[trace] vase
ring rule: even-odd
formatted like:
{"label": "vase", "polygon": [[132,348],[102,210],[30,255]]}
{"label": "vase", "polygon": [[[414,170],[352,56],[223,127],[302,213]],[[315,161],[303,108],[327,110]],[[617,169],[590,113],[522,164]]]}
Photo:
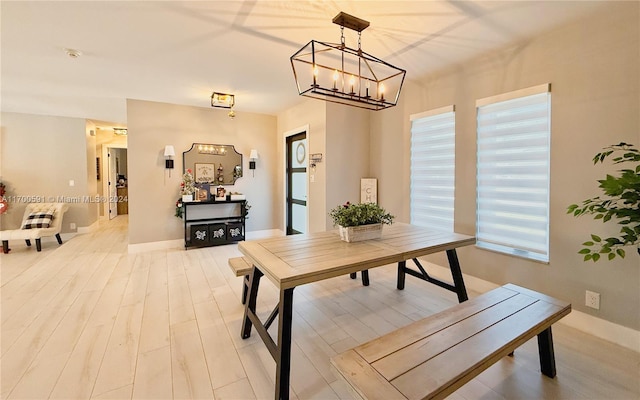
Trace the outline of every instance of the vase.
{"label": "vase", "polygon": [[193,195],[191,194],[187,194],[189,195],[182,195],[182,202],[192,202],[193,200]]}
{"label": "vase", "polygon": [[382,223],[378,223],[376,224],[372,224],[348,227],[339,226],[341,240],[348,242],[355,242],[373,239],[377,239],[381,238],[382,234]]}

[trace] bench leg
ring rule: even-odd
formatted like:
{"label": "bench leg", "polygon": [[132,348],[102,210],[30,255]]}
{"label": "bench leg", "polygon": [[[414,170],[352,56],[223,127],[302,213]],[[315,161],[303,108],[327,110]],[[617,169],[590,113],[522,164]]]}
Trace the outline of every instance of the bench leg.
{"label": "bench leg", "polygon": [[62,240],[59,233],[58,232],[55,236],[57,240],[60,245],[63,244]]}
{"label": "bench leg", "polygon": [[245,275],[243,279],[243,283],[242,300],[242,304],[245,304],[246,302],[248,292],[249,284],[249,280],[250,276],[249,275]]}
{"label": "bench leg", "polygon": [[4,254],[8,254],[10,250],[8,244],[8,240],[3,240],[2,242],[3,252]]}
{"label": "bench leg", "polygon": [[397,286],[397,289],[402,290],[404,289],[405,285],[406,272],[405,271],[406,265],[406,261],[400,261],[398,264]]}
{"label": "bench leg", "polygon": [[350,278],[352,279],[356,279],[357,277],[357,273],[353,272],[355,273],[350,273]]}
{"label": "bench leg", "polygon": [[25,241],[26,245],[30,247],[31,245],[31,240],[27,239]]}
{"label": "bench leg", "polygon": [[369,277],[368,270],[364,270],[362,271],[361,272],[361,277],[363,286],[369,286]]}
{"label": "bench leg", "polygon": [[555,359],[551,327],[550,327],[537,335],[540,361],[541,372],[548,377],[553,378],[556,376],[556,372]]}
{"label": "bench leg", "polygon": [[41,239],[39,238],[34,240],[36,241],[36,248],[39,253],[41,250]]}

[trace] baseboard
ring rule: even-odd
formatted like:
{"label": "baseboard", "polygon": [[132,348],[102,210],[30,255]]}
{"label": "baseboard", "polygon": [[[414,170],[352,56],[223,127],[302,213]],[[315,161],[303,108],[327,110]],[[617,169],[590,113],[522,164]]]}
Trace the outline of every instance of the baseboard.
{"label": "baseboard", "polygon": [[246,239],[249,240],[253,240],[264,239],[266,238],[283,236],[286,234],[281,230],[277,229],[272,229],[270,230],[265,230],[246,232]]}
{"label": "baseboard", "polygon": [[[630,328],[604,320],[573,309],[571,313],[558,322],[589,334],[616,344],[640,353],[640,332]],[[469,275],[463,274],[466,288],[482,293],[489,291],[500,286],[500,285]],[[451,282],[451,274],[449,269],[433,263],[425,263],[429,265],[429,274],[437,278]]]}
{"label": "baseboard", "polygon": [[[128,253],[137,253],[160,250],[173,249],[184,249],[184,239],[175,239],[177,240],[172,240],[133,244],[128,244]],[[246,239],[251,240],[262,239],[272,237],[283,236],[284,232],[277,229],[270,230],[266,230],[246,232]]]}
{"label": "baseboard", "polygon": [[97,219],[94,223],[89,226],[85,227],[78,227],[77,229],[77,233],[79,234],[83,234],[90,233],[97,229],[99,225],[99,221]]}
{"label": "baseboard", "polygon": [[152,251],[172,249],[184,249],[184,243],[185,243],[183,239],[175,239],[177,240],[172,240],[152,242],[133,244],[128,244],[128,253],[139,253]]}

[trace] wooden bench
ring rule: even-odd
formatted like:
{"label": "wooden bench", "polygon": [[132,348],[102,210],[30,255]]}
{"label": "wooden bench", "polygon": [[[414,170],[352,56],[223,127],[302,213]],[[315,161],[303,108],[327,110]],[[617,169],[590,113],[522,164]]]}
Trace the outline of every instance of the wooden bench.
{"label": "wooden bench", "polygon": [[442,399],[452,393],[503,357],[512,354],[515,349],[537,335],[540,359],[541,373],[553,378],[556,374],[551,325],[572,311],[570,304],[512,284],[508,284],[473,299],[421,320],[333,357],[332,364],[341,376],[360,397],[367,399]]}
{"label": "wooden bench", "polygon": [[252,264],[247,258],[243,257],[236,257],[234,258],[228,258],[228,264],[232,270],[235,274],[235,276],[244,276],[243,281],[242,304],[246,303],[247,294],[249,285],[249,277],[252,270]]}
{"label": "wooden bench", "polygon": [[[245,304],[247,296],[249,284],[249,276],[251,272],[252,268],[252,263],[245,257],[237,257],[233,258],[228,258],[228,264],[236,276],[244,276],[244,282],[242,296],[242,304]],[[369,279],[368,270],[362,270],[361,273],[362,282],[363,286],[369,286]],[[356,279],[356,272],[349,275],[352,279]]]}

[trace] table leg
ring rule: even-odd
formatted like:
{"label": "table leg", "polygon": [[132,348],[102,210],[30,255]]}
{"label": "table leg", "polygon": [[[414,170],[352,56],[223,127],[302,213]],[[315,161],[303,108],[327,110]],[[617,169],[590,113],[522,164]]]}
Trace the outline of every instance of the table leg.
{"label": "table leg", "polygon": [[363,286],[369,286],[369,275],[368,270],[362,270],[361,273],[362,282]]}
{"label": "table leg", "polygon": [[539,351],[540,364],[542,373],[547,376],[553,378],[556,376],[556,371],[554,351],[551,327],[550,327],[537,335]]}
{"label": "table leg", "polygon": [[465,286],[458,259],[457,254],[455,249],[451,249],[446,251],[454,284],[458,298],[460,303],[468,300],[468,297]]}
{"label": "table leg", "polygon": [[278,356],[276,360],[276,387],[275,400],[289,400],[290,373],[291,351],[291,340],[293,300],[293,288],[281,290],[280,295],[278,325]]}
{"label": "table leg", "polygon": [[397,289],[402,290],[404,289],[405,285],[405,280],[406,274],[405,270],[406,266],[406,262],[405,260],[398,262],[398,268],[397,285]]}
{"label": "table leg", "polygon": [[245,304],[245,309],[243,323],[241,333],[241,337],[244,339],[250,337],[251,333],[252,323],[249,317],[249,311],[253,314],[255,314],[258,289],[259,285],[260,279],[263,275],[261,271],[254,266],[251,273],[249,281],[249,295],[247,300]]}

